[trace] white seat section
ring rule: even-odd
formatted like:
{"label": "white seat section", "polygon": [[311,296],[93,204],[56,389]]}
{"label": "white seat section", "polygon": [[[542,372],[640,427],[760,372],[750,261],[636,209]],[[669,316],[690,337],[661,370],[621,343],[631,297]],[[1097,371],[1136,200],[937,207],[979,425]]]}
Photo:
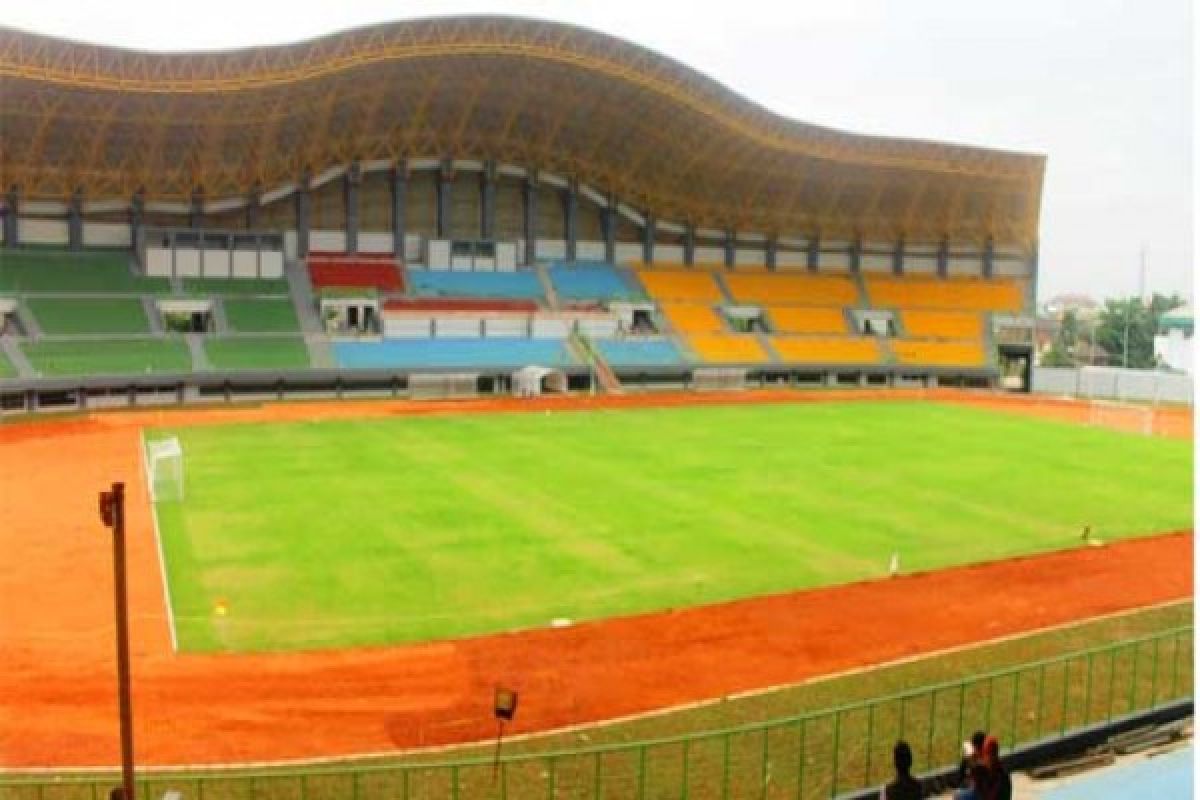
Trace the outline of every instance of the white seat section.
{"label": "white seat section", "polygon": [[231,262],[230,251],[222,249],[204,249],[203,254],[202,273],[205,278],[229,278],[231,273]]}
{"label": "white seat section", "polygon": [[543,339],[565,339],[569,335],[570,327],[567,321],[556,318],[545,318],[535,317],[532,322],[531,333],[532,338]]}
{"label": "white seat section", "polygon": [[595,338],[607,338],[616,336],[618,326],[616,317],[606,317],[602,318],[582,318],[577,321],[577,328],[580,334]]}
{"label": "white seat section", "polygon": [[484,318],[484,336],[489,337],[525,337],[528,333],[528,318],[523,316],[510,316]]}
{"label": "white seat section", "polygon": [[182,248],[175,251],[175,275],[179,277],[201,277],[201,263],[200,255],[201,251],[190,248]]}
{"label": "white seat section", "polygon": [[169,277],[173,275],[172,252],[169,248],[148,247],[146,253],[146,274],[153,277]]}
{"label": "white seat section", "polygon": [[262,251],[260,259],[260,274],[263,279],[278,279],[283,277],[284,269],[283,253],[280,251]]}
{"label": "white seat section", "polygon": [[433,331],[432,325],[433,321],[432,317],[415,317],[407,315],[400,317],[393,317],[384,315],[384,335],[389,338],[431,338]]}
{"label": "white seat section", "polygon": [[434,328],[435,336],[441,338],[479,338],[482,333],[482,318],[478,316],[463,316],[457,315],[449,317],[435,317],[434,322]]}
{"label": "white seat section", "polygon": [[231,271],[232,277],[237,278],[255,278],[258,274],[258,268],[259,254],[254,251],[248,251],[236,250],[232,252]]}

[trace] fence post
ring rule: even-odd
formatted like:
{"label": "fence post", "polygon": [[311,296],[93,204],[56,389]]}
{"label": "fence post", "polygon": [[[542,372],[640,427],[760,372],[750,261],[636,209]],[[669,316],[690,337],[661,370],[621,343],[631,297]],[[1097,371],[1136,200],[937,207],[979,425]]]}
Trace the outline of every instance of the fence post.
{"label": "fence post", "polygon": [[[593,800],[599,800],[601,795],[602,785],[601,765],[602,761],[600,751],[596,750],[593,754],[594,758],[593,773],[593,789],[592,794]],[[686,800],[686,769],[685,772],[685,788],[683,798]]]}
{"label": "fence post", "polygon": [[723,756],[722,779],[722,798],[728,800],[729,796],[730,782],[730,758],[731,736],[727,731],[723,735]]}
{"label": "fence post", "polygon": [[684,739],[683,743],[682,754],[681,789],[681,800],[687,800],[689,795],[690,773],[690,751],[691,739]]}
{"label": "fence post", "polygon": [[1062,714],[1060,722],[1060,736],[1065,734],[1067,727],[1067,719],[1069,704],[1069,678],[1071,659],[1064,659],[1064,674],[1062,691],[1063,693]]}
{"label": "fence post", "polygon": [[1087,671],[1085,683],[1085,702],[1084,706],[1085,712],[1085,716],[1083,722],[1085,726],[1090,723],[1091,715],[1091,700],[1094,652],[1087,653]]}
{"label": "fence post", "polygon": [[871,704],[868,708],[868,713],[867,730],[865,740],[865,759],[863,785],[866,786],[870,784],[870,772],[874,730],[874,717],[875,705]]}
{"label": "fence post", "polygon": [[1141,642],[1135,642],[1132,644],[1134,653],[1128,707],[1127,712],[1131,714],[1135,711],[1136,703],[1138,670],[1140,659],[1140,650]]}
{"label": "fence post", "polygon": [[557,758],[552,755],[549,759],[549,772],[547,784],[547,798],[554,800],[556,794],[557,768]]}
{"label": "fence post", "polygon": [[1170,699],[1173,700],[1177,697],[1178,669],[1179,656],[1181,647],[1180,642],[1180,632],[1176,631],[1174,637],[1174,646],[1172,660],[1172,686]]}
{"label": "fence post", "polygon": [[637,797],[641,800],[645,797],[646,765],[646,756],[647,746],[644,744],[639,747],[638,778],[638,792]]}
{"label": "fence post", "polygon": [[1152,666],[1151,689],[1151,694],[1149,708],[1153,709],[1156,705],[1157,701],[1157,682],[1159,670],[1160,639],[1156,638],[1154,642]]}
{"label": "fence post", "polygon": [[1108,707],[1106,721],[1111,722],[1113,714],[1115,687],[1115,679],[1116,653],[1119,648],[1118,646],[1113,646],[1110,651],[1109,682]]}
{"label": "fence post", "polygon": [[1010,727],[1010,748],[1015,747],[1019,740],[1017,728],[1019,716],[1019,691],[1023,670],[1013,672],[1013,686],[1012,709]]}

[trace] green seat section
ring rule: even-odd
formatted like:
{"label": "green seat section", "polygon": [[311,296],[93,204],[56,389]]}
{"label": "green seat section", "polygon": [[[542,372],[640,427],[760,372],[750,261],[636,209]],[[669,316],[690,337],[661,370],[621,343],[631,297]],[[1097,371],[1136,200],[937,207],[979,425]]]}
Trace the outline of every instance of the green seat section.
{"label": "green seat section", "polygon": [[24,353],[35,369],[45,375],[96,375],[134,373],[138,374],[162,372],[188,372],[192,370],[192,359],[185,342],[177,339],[130,339],[132,340],[42,341],[23,344]]}
{"label": "green seat section", "polygon": [[120,298],[72,299],[39,297],[28,299],[28,304],[43,332],[47,334],[134,334],[151,332],[141,300],[132,298]]}
{"label": "green seat section", "polygon": [[235,296],[240,295],[279,295],[286,296],[290,293],[287,280],[255,279],[186,278],[183,281],[184,293],[191,294]]}
{"label": "green seat section", "polygon": [[224,301],[225,316],[231,329],[238,332],[295,333],[299,331],[299,325],[291,299],[229,299]]}
{"label": "green seat section", "polygon": [[13,378],[17,376],[16,370],[7,357],[1,350],[0,353],[0,379]]}
{"label": "green seat section", "polygon": [[31,292],[116,292],[167,293],[171,290],[169,280],[135,275],[130,270],[130,254],[125,251],[102,251],[22,250],[0,250],[0,290]]}
{"label": "green seat section", "polygon": [[300,337],[269,337],[271,338],[211,339],[204,342],[208,360],[213,369],[222,370],[255,369],[303,369],[310,366],[307,347]]}

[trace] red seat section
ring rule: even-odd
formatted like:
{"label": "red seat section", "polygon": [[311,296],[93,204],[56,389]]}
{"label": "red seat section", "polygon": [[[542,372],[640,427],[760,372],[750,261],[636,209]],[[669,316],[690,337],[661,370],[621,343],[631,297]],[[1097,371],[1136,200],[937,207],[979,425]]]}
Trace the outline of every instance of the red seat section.
{"label": "red seat section", "polygon": [[314,253],[308,257],[308,266],[312,283],[315,289],[330,288],[373,288],[383,291],[398,292],[404,289],[401,271],[393,257],[386,255],[349,256],[336,254]]}
{"label": "red seat section", "polygon": [[533,312],[538,309],[538,303],[527,300],[514,300],[482,298],[425,298],[414,297],[390,299],[384,303],[384,311],[490,311]]}

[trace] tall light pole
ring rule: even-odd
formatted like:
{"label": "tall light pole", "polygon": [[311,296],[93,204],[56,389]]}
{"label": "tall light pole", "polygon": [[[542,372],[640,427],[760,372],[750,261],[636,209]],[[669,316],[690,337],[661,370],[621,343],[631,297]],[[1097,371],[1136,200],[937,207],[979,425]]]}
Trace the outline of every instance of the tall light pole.
{"label": "tall light pole", "polygon": [[104,525],[113,531],[113,551],[118,681],[118,701],[119,707],[123,800],[135,800],[132,717],[126,576],[125,535],[125,499],[123,482],[113,482],[111,491],[99,493],[99,512]]}
{"label": "tall light pole", "polygon": [[[1123,367],[1127,369],[1129,365],[1129,339],[1131,323],[1131,319],[1135,309],[1134,300],[1131,300],[1126,304],[1123,347]],[[1136,301],[1136,307],[1139,311],[1145,290],[1146,264],[1146,247],[1144,243],[1140,250],[1140,260],[1138,290]]]}

